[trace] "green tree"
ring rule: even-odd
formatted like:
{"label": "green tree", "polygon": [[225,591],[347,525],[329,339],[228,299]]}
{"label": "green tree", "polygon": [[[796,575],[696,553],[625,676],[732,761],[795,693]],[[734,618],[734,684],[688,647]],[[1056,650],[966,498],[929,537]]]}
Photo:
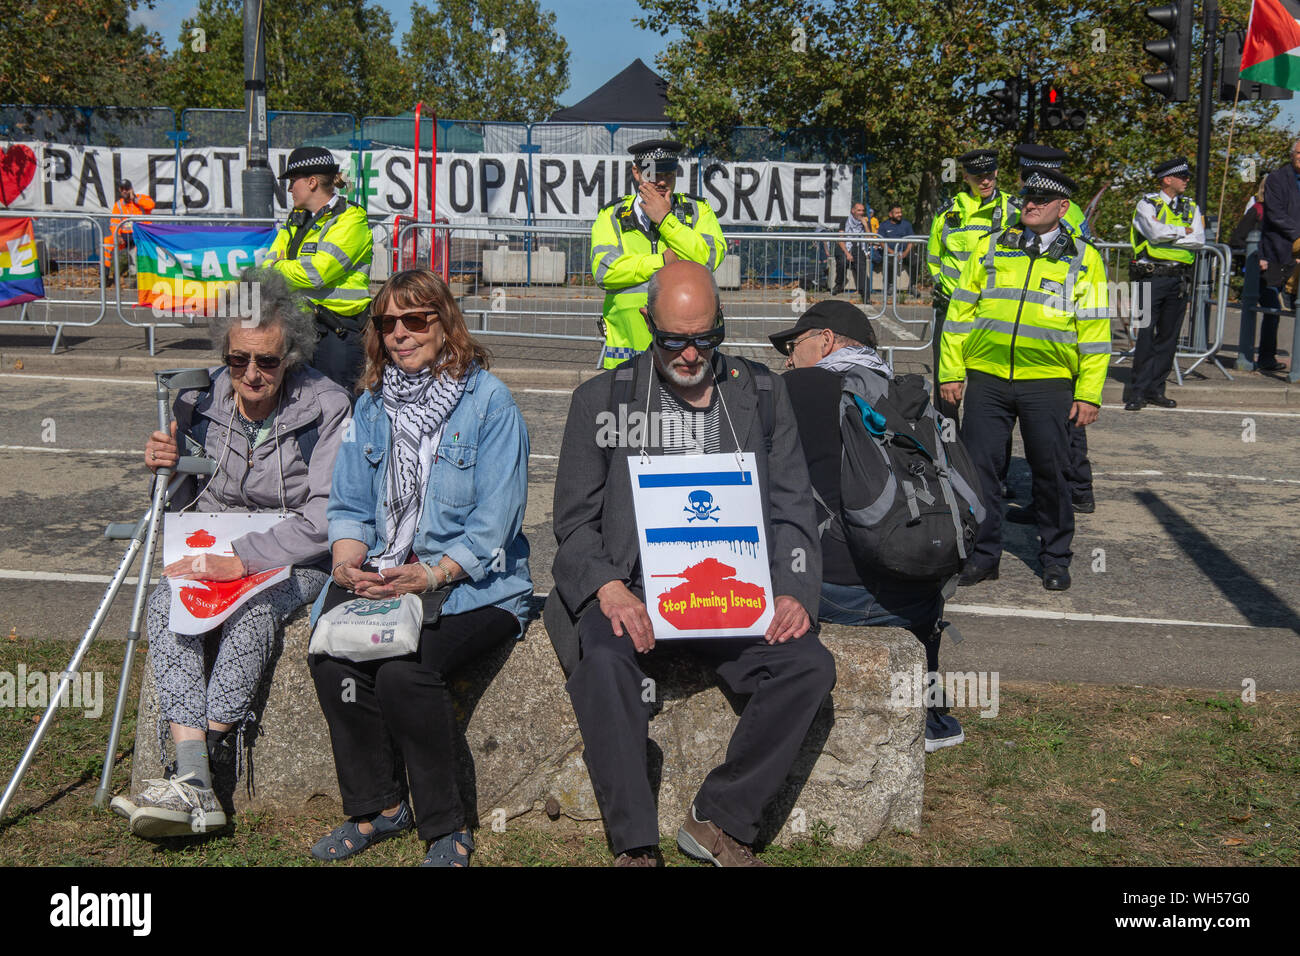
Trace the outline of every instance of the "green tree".
{"label": "green tree", "polygon": [[[306,5],[267,1],[264,5],[268,109],[276,110],[311,111],[388,115],[409,107],[410,79],[398,57],[391,18],[374,0],[318,0]],[[179,47],[170,59],[167,81],[168,98],[178,112],[183,107],[236,108],[244,107],[244,81],[242,0],[200,0],[196,14],[182,22]]]}
{"label": "green tree", "polygon": [[403,53],[414,79],[415,99],[422,100],[441,117],[526,122],[544,119],[559,106],[558,96],[568,85],[568,51],[566,41],[555,31],[555,14],[543,11],[536,0],[438,0],[432,9],[420,3],[411,5],[412,25],[403,38]]}
{"label": "green tree", "polygon": [[142,7],[153,8],[153,0],[0,0],[0,103],[82,106],[136,106],[157,101],[155,83],[164,55],[161,37],[140,26],[131,26],[127,18]]}
{"label": "green tree", "polygon": [[[1172,154],[1195,157],[1197,103],[1171,105],[1140,84],[1140,75],[1156,68],[1141,46],[1161,33],[1139,4],[1117,7],[1109,0],[886,0],[723,0],[702,5],[693,0],[641,0],[644,28],[683,33],[658,60],[669,81],[669,116],[684,124],[687,141],[725,155],[735,125],[766,125],[778,132],[840,130],[841,134],[818,133],[832,152],[851,142],[873,157],[867,173],[873,199],[897,198],[921,228],[941,201],[961,184],[945,178],[945,161],[976,145],[998,147],[1004,164],[1002,188],[1015,188],[1010,149],[1022,135],[999,130],[990,122],[988,92],[1009,77],[1051,81],[1091,118],[1085,130],[1042,132],[1037,139],[1069,151],[1068,173],[1079,181],[1081,202],[1108,184],[1096,223],[1105,239],[1124,237],[1137,195],[1152,188],[1149,167]],[[1255,159],[1261,174],[1285,155],[1285,134],[1270,124],[1279,111],[1276,103],[1249,103],[1237,110],[1232,163],[1235,174],[1246,160]],[[1217,111],[1212,144],[1210,211],[1216,210],[1229,120],[1227,110]],[[1253,185],[1232,174],[1223,219],[1234,221]],[[1250,0],[1222,0],[1224,20],[1245,20]],[[1191,87],[1199,90],[1199,59]]]}

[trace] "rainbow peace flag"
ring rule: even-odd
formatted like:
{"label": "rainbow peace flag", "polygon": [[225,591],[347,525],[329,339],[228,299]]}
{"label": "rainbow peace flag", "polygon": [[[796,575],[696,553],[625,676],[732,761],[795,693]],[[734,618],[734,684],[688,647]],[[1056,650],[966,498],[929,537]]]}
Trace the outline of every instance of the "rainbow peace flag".
{"label": "rainbow peace flag", "polygon": [[138,305],[149,307],[159,316],[231,315],[247,313],[238,312],[241,292],[237,282],[243,270],[262,261],[273,240],[276,230],[272,228],[212,225],[158,224],[135,224]]}
{"label": "rainbow peace flag", "polygon": [[44,297],[45,293],[39,267],[33,231],[33,221],[29,218],[0,218],[0,307],[18,304]]}

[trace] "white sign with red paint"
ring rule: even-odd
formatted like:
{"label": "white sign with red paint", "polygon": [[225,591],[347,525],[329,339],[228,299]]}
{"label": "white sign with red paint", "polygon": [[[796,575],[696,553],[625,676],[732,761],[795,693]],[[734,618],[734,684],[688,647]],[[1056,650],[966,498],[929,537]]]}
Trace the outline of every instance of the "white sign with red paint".
{"label": "white sign with red paint", "polygon": [[[289,577],[291,567],[286,566],[262,571],[236,580],[224,582],[172,579],[169,627],[174,633],[194,635],[205,633],[219,626],[235,611],[256,594]],[[232,541],[247,534],[265,532],[285,518],[280,513],[186,513],[166,514],[164,523],[163,554],[164,567],[186,557],[193,557],[203,554],[234,556]]]}
{"label": "white sign with red paint", "polygon": [[761,637],[773,619],[774,603],[758,474],[753,453],[700,455],[632,456],[628,458],[636,517],[646,603],[656,639]]}

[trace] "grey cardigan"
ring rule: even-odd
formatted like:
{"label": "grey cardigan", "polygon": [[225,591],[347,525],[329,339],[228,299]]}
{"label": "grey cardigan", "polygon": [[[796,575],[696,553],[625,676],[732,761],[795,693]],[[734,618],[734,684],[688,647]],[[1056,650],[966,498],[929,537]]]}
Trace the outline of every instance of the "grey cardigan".
{"label": "grey cardigan", "polygon": [[[250,573],[288,564],[329,567],[328,526],[326,512],[335,458],[351,413],[351,401],[345,390],[312,368],[300,365],[289,371],[281,385],[282,400],[271,422],[275,432],[251,450],[245,433],[236,419],[231,429],[234,395],[227,369],[212,369],[213,383],[209,389],[180,392],[173,406],[180,436],[188,433],[199,415],[208,419],[203,453],[220,464],[212,478],[197,478],[202,487],[195,508],[201,512],[279,510],[282,499],[291,516],[270,530],[237,538],[232,546]],[[308,464],[304,460],[296,437],[316,427],[318,436]],[[179,500],[192,500],[193,491]]]}
{"label": "grey cardigan", "polygon": [[[594,600],[597,589],[613,579],[639,587],[639,554],[630,476],[625,459],[640,453],[622,436],[617,448],[606,448],[597,444],[602,412],[613,412],[613,419],[621,419],[613,405],[615,369],[579,385],[572,397],[556,475],[553,520],[558,547],[553,567],[554,589],[545,611],[546,625],[566,674],[579,660],[574,622]],[[774,592],[796,598],[815,622],[819,602],[822,568],[810,480],[787,390],[779,376],[772,375],[773,422],[770,449],[763,430],[754,375],[747,361],[718,353],[713,357],[719,392],[743,450],[754,453],[766,507],[764,518]],[[634,396],[629,411],[644,412],[649,387],[656,379],[649,352],[635,358]],[[725,413],[721,416],[721,451],[737,450]],[[663,454],[662,447],[647,445],[648,454]],[[660,411],[657,389],[649,409]]]}

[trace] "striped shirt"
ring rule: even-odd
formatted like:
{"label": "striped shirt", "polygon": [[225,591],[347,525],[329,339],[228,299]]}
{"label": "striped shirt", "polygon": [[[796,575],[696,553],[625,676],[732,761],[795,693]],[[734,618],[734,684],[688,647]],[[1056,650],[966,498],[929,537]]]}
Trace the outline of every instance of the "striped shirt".
{"label": "striped shirt", "polygon": [[716,388],[714,388],[708,408],[697,409],[678,398],[673,391],[660,382],[658,386],[661,410],[661,443],[665,454],[697,454],[716,453],[721,450],[720,427],[720,407]]}

